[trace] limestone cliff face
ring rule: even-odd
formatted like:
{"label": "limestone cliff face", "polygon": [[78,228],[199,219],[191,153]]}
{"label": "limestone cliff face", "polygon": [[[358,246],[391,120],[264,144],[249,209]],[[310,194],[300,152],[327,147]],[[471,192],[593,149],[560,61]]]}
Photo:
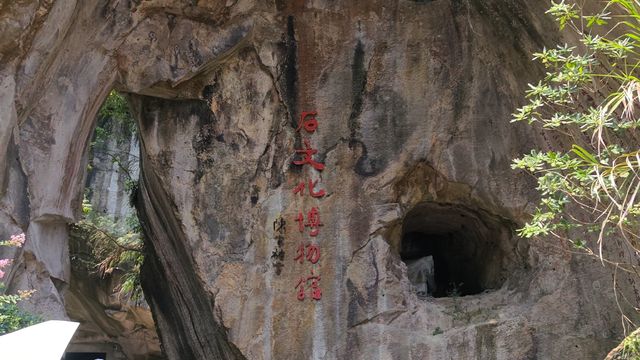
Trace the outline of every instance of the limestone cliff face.
{"label": "limestone cliff face", "polygon": [[[536,200],[532,180],[509,170],[510,159],[533,147],[562,142],[530,129],[509,124],[510,114],[521,100],[526,84],[541,75],[529,60],[530,53],[559,40],[552,22],[544,16],[544,1],[254,1],[23,1],[0,5],[0,27],[6,35],[0,44],[0,149],[1,236],[24,230],[29,238],[20,264],[9,277],[13,288],[36,286],[35,306],[48,308],[51,316],[65,317],[60,295],[69,280],[66,224],[77,217],[82,193],[87,146],[98,107],[112,86],[129,93],[141,133],[141,184],[137,200],[149,252],[143,273],[143,285],[169,359],[600,359],[622,336],[611,285],[612,272],[544,241],[527,243],[511,235],[514,227],[523,222]],[[405,265],[410,234],[430,235],[438,240],[436,274],[446,272],[455,285],[436,298],[419,298],[411,288]],[[323,255],[316,265],[294,262],[299,244],[310,237],[299,233],[296,215],[318,207],[323,225],[317,238]],[[304,146],[307,137],[327,168],[320,173],[293,165],[295,150]],[[322,300],[297,300],[295,285],[313,269],[321,276]],[[321,200],[293,195],[293,188],[312,177],[328,192]],[[295,131],[303,111],[317,111],[318,130],[312,135]],[[619,275],[619,288],[636,304],[636,283]],[[281,216],[286,223],[280,240],[273,222]]]}
{"label": "limestone cliff face", "polygon": [[101,129],[106,133],[94,140],[91,162],[87,176],[86,187],[89,191],[86,195],[91,204],[93,210],[108,217],[118,223],[124,223],[128,217],[135,216],[135,212],[130,203],[129,189],[128,184],[137,181],[139,174],[139,141],[136,133],[130,133],[125,125],[106,120]]}

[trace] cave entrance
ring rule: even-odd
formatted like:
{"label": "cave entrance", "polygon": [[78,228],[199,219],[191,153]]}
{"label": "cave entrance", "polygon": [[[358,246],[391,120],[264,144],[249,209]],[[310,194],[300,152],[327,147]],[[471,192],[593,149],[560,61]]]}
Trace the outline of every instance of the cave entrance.
{"label": "cave entrance", "polygon": [[432,203],[426,203],[418,206],[408,213],[403,222],[402,237],[398,247],[400,257],[407,266],[407,274],[415,292],[420,297],[447,297],[473,295],[500,288],[511,270],[519,263],[516,248],[512,235],[512,228],[509,223],[483,211],[475,210],[459,205]]}

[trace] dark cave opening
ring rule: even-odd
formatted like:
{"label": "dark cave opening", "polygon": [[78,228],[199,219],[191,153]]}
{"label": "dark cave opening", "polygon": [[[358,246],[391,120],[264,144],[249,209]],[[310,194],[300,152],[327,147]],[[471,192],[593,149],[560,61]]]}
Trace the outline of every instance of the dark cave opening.
{"label": "dark cave opening", "polygon": [[402,237],[398,247],[399,256],[407,266],[407,274],[415,292],[420,298],[433,297],[437,298],[473,295],[500,288],[513,268],[519,263],[516,246],[512,239],[512,230],[509,223],[485,212],[458,205],[431,203],[425,203],[413,209],[404,219]]}

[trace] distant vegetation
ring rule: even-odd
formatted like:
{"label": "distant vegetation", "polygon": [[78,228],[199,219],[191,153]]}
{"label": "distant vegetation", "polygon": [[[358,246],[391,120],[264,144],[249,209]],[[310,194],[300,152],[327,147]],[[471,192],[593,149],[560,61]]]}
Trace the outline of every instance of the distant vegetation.
{"label": "distant vegetation", "polygon": [[101,145],[108,137],[114,135],[112,129],[118,128],[122,129],[122,137],[118,139],[120,142],[129,140],[130,135],[137,132],[136,125],[131,113],[127,102],[123,95],[114,90],[112,90],[99,110],[98,115],[98,124],[95,131],[94,145]]}
{"label": "distant vegetation", "polygon": [[[98,114],[97,123],[92,141],[90,147],[90,152],[93,157],[97,152],[109,157],[112,162],[126,175],[125,189],[130,193],[134,191],[138,180],[132,176],[133,167],[138,167],[138,158],[135,159],[135,164],[129,162],[130,153],[116,149],[108,149],[107,144],[109,140],[115,140],[118,146],[131,140],[132,136],[137,133],[137,127],[124,96],[114,90],[112,90],[99,110]],[[91,171],[91,167],[87,170]]]}

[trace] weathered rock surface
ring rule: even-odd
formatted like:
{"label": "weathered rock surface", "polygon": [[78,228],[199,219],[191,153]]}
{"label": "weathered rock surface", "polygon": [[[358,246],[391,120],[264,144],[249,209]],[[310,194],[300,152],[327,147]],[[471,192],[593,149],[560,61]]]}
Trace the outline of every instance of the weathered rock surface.
{"label": "weathered rock surface", "polygon": [[96,276],[90,276],[85,272],[72,272],[70,286],[65,292],[65,311],[71,320],[81,322],[66,352],[104,352],[108,359],[151,360],[163,360],[160,344],[151,313],[147,307],[138,305],[121,298],[114,294],[114,288],[120,284],[117,276],[101,279]]}
{"label": "weathered rock surface", "polygon": [[[51,316],[64,317],[61,294],[69,280],[66,224],[77,218],[82,195],[87,146],[98,107],[112,86],[129,93],[141,132],[141,189],[136,198],[149,249],[142,281],[168,357],[178,359],[599,359],[623,337],[612,286],[613,271],[547,242],[537,241],[528,244],[511,235],[514,225],[523,222],[536,200],[531,180],[510,170],[510,159],[534,147],[562,141],[509,123],[510,114],[521,99],[527,82],[541,75],[529,60],[530,53],[559,39],[552,21],[544,17],[544,1],[256,1],[22,1],[0,5],[0,27],[6,35],[0,43],[0,119],[0,152],[1,236],[23,230],[29,234],[22,264],[9,276],[13,287],[38,287],[34,305],[51,307]],[[449,234],[460,254],[447,252],[442,256],[482,275],[476,283],[487,292],[470,295],[421,299],[412,291],[401,256],[404,233]],[[314,266],[293,261],[300,242],[309,238],[297,232],[296,214],[318,206],[323,224],[317,238],[323,258]],[[303,146],[297,127],[300,113],[316,110],[320,128],[310,138],[326,168],[321,174],[291,165],[294,150]],[[295,285],[313,269],[321,275],[322,301],[297,301]],[[295,197],[291,189],[311,177],[328,191],[324,199]],[[619,293],[626,296],[625,308],[637,304],[637,283],[617,273]],[[280,215],[287,222],[284,242],[279,245],[272,225]],[[280,267],[278,251],[285,251]],[[484,268],[480,255],[491,265]]]}

